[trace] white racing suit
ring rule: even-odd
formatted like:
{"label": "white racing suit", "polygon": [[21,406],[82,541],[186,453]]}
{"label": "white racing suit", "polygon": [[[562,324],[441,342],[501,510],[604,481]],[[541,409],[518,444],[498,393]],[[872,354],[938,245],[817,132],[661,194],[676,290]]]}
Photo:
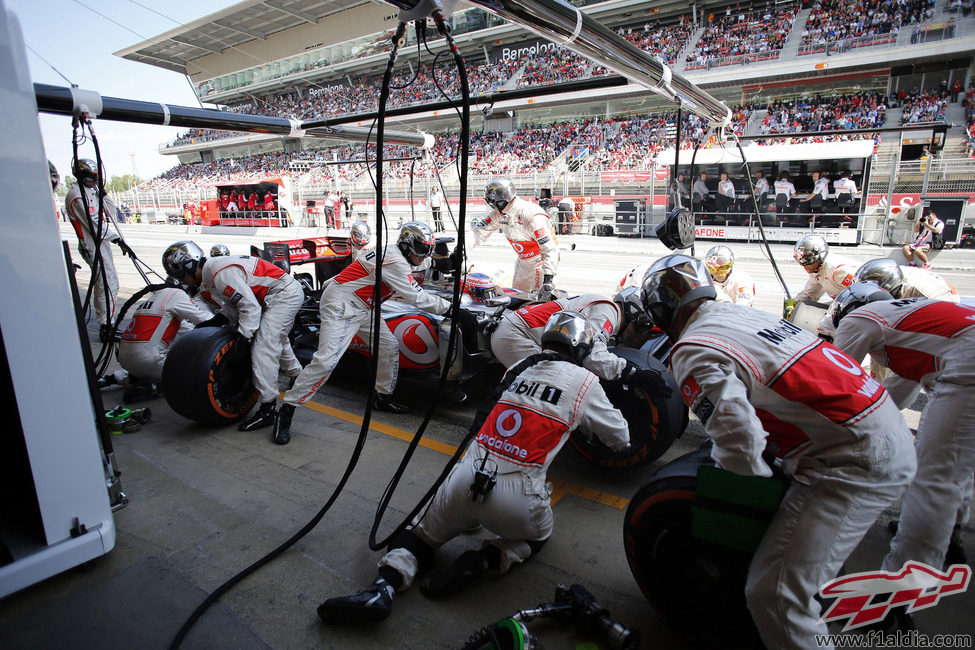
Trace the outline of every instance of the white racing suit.
{"label": "white racing suit", "polygon": [[[797,304],[805,300],[818,301],[825,293],[831,300],[855,282],[855,274],[859,265],[853,260],[829,252],[819,268],[815,273],[810,274],[805,287],[797,294],[793,298]],[[827,312],[817,328],[819,334],[832,336],[834,329],[831,312]]]}
{"label": "white racing suit", "polygon": [[723,282],[713,281],[714,286],[721,290],[728,298],[730,302],[751,307],[754,306],[755,292],[756,294],[754,282],[747,273],[733,267]]}
{"label": "white racing suit", "polygon": [[941,569],[957,515],[971,497],[975,457],[975,308],[942,301],[915,298],[871,303],[853,311],[842,320],[836,334],[836,345],[857,359],[869,352],[872,358],[897,374],[888,382],[892,397],[901,401],[912,395],[914,382],[922,383],[930,394],[917,430],[917,477],[904,495],[899,527],[884,562],[884,570],[897,571],[910,559]]}
{"label": "white racing suit", "polygon": [[[478,523],[497,536],[484,541],[500,550],[502,573],[531,556],[530,542],[541,542],[549,538],[553,529],[553,516],[550,505],[550,485],[546,484],[547,470],[573,430],[581,426],[592,433],[613,450],[622,450],[629,442],[628,423],[610,402],[595,375],[581,367],[563,360],[546,359],[526,368],[514,380],[493,407],[462,459],[453,469],[411,531],[427,546],[436,548]],[[394,547],[380,559],[379,565],[393,568],[403,576],[402,591],[410,586],[419,569],[418,558],[408,548]],[[475,470],[485,458],[497,468],[496,484],[481,504],[469,497]]]}
{"label": "white racing suit", "polygon": [[279,393],[277,382],[279,370],[290,376],[297,376],[302,367],[294,354],[288,336],[304,297],[301,285],[290,275],[278,267],[257,257],[239,256],[221,256],[207,259],[204,265],[200,296],[205,300],[218,306],[221,312],[232,322],[236,321],[238,334],[253,341],[251,353],[253,381],[263,403],[273,401]]}
{"label": "white racing suit", "polygon": [[783,471],[793,479],[751,562],[746,585],[746,601],[766,648],[817,648],[815,635],[828,633],[815,597],[823,584],[837,576],[841,566],[884,509],[896,502],[915,473],[915,460],[909,430],[891,396],[850,357],[819,338],[793,324],[760,311],[738,305],[706,302],[693,314],[671,353],[671,367],[685,401],[700,419],[714,444],[712,455],[719,467],[740,475],[772,476],[771,470],[761,455],[764,450],[783,461]]}
{"label": "white racing suit", "polygon": [[931,270],[909,266],[901,266],[903,281],[897,298],[928,298],[934,300],[946,301],[958,303],[959,299],[956,289],[939,275]]}
{"label": "white racing suit", "polygon": [[[119,282],[113,259],[111,244],[121,238],[113,223],[116,208],[110,197],[104,196],[101,217],[101,267],[104,272],[104,282],[93,274],[90,281],[94,285],[91,298],[96,319],[101,325],[114,319]],[[69,190],[65,198],[65,210],[78,238],[78,251],[90,268],[94,263],[98,230],[98,221],[96,215],[99,206],[98,189],[83,187],[76,182]],[[89,209],[86,215],[80,189],[84,189]],[[108,286],[108,296],[105,290],[105,282]]]}
{"label": "white racing suit", "polygon": [[530,305],[517,310],[505,312],[491,338],[491,349],[497,359],[508,369],[523,358],[542,351],[541,336],[548,319],[557,312],[567,310],[580,312],[592,324],[597,334],[590,353],[582,364],[603,379],[612,380],[619,379],[626,366],[626,361],[609,352],[607,348],[608,339],[616,333],[619,328],[621,320],[619,309],[615,302],[597,294],[584,294],[579,296]]}
{"label": "white racing suit", "polygon": [[210,318],[211,314],[197,306],[181,288],[164,288],[153,293],[137,308],[122,334],[118,354],[119,364],[132,376],[157,382],[161,379],[163,367],[171,344],[181,334],[190,329],[190,325],[196,325]]}
{"label": "white racing suit", "polygon": [[499,215],[496,209],[478,225],[472,225],[472,232],[476,244],[480,244],[500,228],[517,254],[518,259],[516,263],[512,284],[513,288],[524,291],[535,292],[540,288],[546,275],[554,277],[558,269],[559,252],[550,217],[547,213],[537,205],[516,196],[509,204],[504,213]]}
{"label": "white racing suit", "polygon": [[[354,261],[331,280],[320,298],[320,317],[319,346],[310,363],[304,368],[291,389],[284,394],[284,403],[294,405],[301,404],[310,399],[327,380],[356,334],[361,331],[365,338],[370,334],[373,311],[373,295],[378,254],[375,249],[361,252]],[[450,302],[422,289],[412,277],[410,264],[394,242],[385,247],[382,265],[382,296],[384,300],[395,293],[418,309],[438,314],[445,314],[450,309]],[[388,395],[395,389],[399,365],[399,350],[397,341],[384,319],[380,318],[378,368],[375,388],[378,393]]]}

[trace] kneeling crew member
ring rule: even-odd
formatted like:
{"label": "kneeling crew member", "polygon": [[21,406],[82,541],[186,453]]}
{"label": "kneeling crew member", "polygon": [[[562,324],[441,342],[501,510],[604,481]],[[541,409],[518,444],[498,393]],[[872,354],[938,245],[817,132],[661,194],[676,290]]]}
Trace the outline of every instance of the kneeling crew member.
{"label": "kneeling crew member", "polygon": [[551,317],[542,336],[543,352],[524,360],[509,371],[498,388],[496,403],[483,405],[472,426],[478,433],[418,521],[391,543],[389,551],[379,561],[379,575],[373,584],[354,595],[327,599],[317,610],[326,623],[380,622],[389,616],[394,593],[409,588],[416,577],[431,568],[436,548],[478,524],[495,534],[480,550],[463,552],[453,564],[428,574],[419,588],[427,598],[450,596],[487,571],[505,572],[537,553],[552,534],[553,522],[546,471],[575,428],[582,427],[592,432],[613,450],[621,450],[629,444],[628,423],[608,399],[596,376],[580,365],[593,342],[594,331],[585,317],[575,312],[560,312]]}

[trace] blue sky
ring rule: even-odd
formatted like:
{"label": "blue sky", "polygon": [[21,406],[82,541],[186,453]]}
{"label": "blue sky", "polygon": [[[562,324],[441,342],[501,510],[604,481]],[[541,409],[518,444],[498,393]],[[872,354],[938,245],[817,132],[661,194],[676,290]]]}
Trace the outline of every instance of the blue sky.
{"label": "blue sky", "polygon": [[[62,86],[70,85],[37,55],[42,57],[73,83],[106,96],[190,106],[199,106],[185,77],[176,73],[119,58],[111,53],[174,28],[180,23],[189,22],[234,4],[227,0],[26,0],[0,0],[19,19],[28,49],[27,54],[32,81]],[[133,158],[140,177],[149,178],[175,165],[176,157],[159,155],[158,144],[171,140],[184,129],[96,120],[94,124],[108,176],[133,173]],[[71,145],[71,118],[41,114],[40,123],[48,157],[63,175],[70,173]],[[88,146],[80,156],[94,158],[94,151]]]}

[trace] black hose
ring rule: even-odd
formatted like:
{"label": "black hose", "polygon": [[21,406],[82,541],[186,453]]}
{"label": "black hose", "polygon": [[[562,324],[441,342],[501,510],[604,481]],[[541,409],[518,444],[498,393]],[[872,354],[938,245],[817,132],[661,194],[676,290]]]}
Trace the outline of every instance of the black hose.
{"label": "black hose", "polygon": [[[340,495],[357,464],[365,444],[372,407],[372,400],[369,400],[357,440],[351,456],[343,475],[328,499],[310,521],[286,541],[229,579],[210,594],[191,614],[177,633],[170,645],[171,650],[178,648],[190,630],[210,606],[241,581],[275,559],[315,528]],[[388,70],[392,68],[399,42],[406,27],[401,23],[394,37]],[[381,262],[377,261],[377,292],[379,285]],[[380,224],[381,203],[377,203],[377,225]],[[381,242],[381,229],[377,229],[377,242]],[[375,379],[376,367],[374,363],[373,368],[373,383]],[[378,303],[375,311],[379,313]]]}
{"label": "black hose", "polygon": [[[437,390],[417,431],[411,441],[396,471],[391,478],[380,501],[369,537],[369,545],[372,550],[380,550],[408,526],[438,490],[476,432],[472,429],[427,492],[401,522],[382,540],[377,541],[377,531],[391,499],[435,411],[453,361],[459,320],[461,271],[464,267],[467,184],[468,179],[467,168],[469,153],[470,125],[470,97],[466,65],[451,35],[441,12],[435,11],[433,17],[439,30],[445,37],[457,67],[462,96],[460,141],[461,149],[461,174],[459,178],[460,200],[457,230],[458,237],[455,249],[453,283],[453,300],[450,314],[451,320],[447,349]],[[436,82],[435,68],[433,74]]]}

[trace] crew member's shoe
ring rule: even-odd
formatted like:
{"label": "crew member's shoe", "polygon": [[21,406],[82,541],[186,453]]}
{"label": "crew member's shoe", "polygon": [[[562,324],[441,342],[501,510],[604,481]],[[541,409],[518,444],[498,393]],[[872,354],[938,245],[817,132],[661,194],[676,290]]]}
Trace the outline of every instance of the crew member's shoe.
{"label": "crew member's shoe", "polygon": [[331,598],[327,600],[318,607],[317,612],[323,622],[331,624],[354,623],[368,623],[384,621],[390,615],[394,591],[393,587],[384,580],[380,579],[364,590],[348,596]]}
{"label": "crew member's shoe", "polygon": [[238,429],[241,431],[253,431],[267,426],[271,426],[275,421],[276,410],[274,400],[268,402],[262,403],[257,412],[247,421],[239,425]]}
{"label": "crew member's shoe", "polygon": [[409,407],[403,404],[394,401],[391,395],[377,393],[374,404],[375,408],[381,411],[396,413],[404,413],[409,411]]}
{"label": "crew member's shoe", "polygon": [[486,572],[488,568],[488,561],[484,552],[479,550],[468,550],[463,553],[450,565],[433,569],[421,582],[420,591],[425,597],[433,599],[445,597],[456,593],[468,584]]}
{"label": "crew member's shoe", "polygon": [[125,388],[123,395],[123,402],[128,404],[145,401],[158,397],[158,392],[156,384],[150,382],[134,381],[130,378],[130,382]]}
{"label": "crew member's shoe", "polygon": [[290,404],[284,404],[277,412],[274,423],[272,439],[275,444],[282,445],[288,444],[291,438],[290,433],[290,427],[295,406]]}

